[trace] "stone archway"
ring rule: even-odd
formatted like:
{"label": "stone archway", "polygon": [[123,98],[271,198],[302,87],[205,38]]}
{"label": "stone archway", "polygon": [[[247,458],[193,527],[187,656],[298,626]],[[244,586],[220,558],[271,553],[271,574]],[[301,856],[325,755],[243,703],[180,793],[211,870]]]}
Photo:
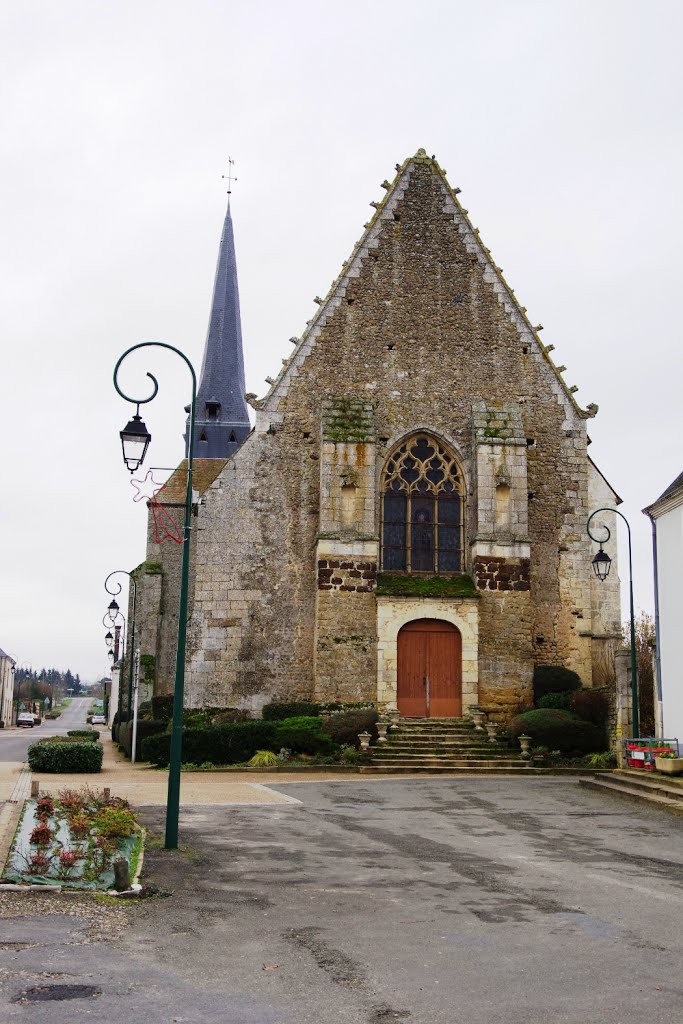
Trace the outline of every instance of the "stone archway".
{"label": "stone archway", "polygon": [[400,629],[397,639],[397,706],[402,715],[408,717],[460,717],[462,713],[462,637],[456,626],[444,620],[434,619],[417,619],[407,623]]}

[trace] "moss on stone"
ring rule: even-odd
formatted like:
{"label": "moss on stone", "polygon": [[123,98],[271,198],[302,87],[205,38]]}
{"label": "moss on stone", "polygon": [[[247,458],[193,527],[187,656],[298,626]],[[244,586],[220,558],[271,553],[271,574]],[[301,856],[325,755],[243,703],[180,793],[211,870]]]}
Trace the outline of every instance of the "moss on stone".
{"label": "moss on stone", "polygon": [[472,578],[468,575],[452,576],[411,576],[382,573],[378,575],[376,593],[378,597],[387,596],[449,598],[480,597]]}
{"label": "moss on stone", "polygon": [[143,565],[143,570],[146,575],[163,575],[162,563],[155,561],[146,561]]}

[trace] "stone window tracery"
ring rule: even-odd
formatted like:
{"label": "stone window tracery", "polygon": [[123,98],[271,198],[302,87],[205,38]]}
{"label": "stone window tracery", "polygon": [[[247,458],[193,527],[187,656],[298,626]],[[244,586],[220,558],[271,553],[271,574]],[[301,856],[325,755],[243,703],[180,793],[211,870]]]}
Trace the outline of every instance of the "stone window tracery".
{"label": "stone window tracery", "polygon": [[381,482],[382,502],[382,566],[385,571],[413,573],[458,573],[463,571],[464,532],[463,527],[464,499],[465,495],[463,477],[455,455],[443,444],[424,432],[402,442],[394,451],[386,463]]}

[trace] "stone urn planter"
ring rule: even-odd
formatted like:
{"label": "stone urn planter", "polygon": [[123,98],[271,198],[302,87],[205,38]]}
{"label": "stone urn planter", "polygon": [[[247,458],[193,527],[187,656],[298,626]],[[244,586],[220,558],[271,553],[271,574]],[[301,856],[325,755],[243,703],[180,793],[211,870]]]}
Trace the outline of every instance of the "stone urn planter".
{"label": "stone urn planter", "polygon": [[397,709],[391,709],[387,712],[387,716],[389,720],[390,728],[395,728],[399,725],[400,719],[400,711]]}
{"label": "stone urn planter", "polygon": [[387,743],[387,732],[389,727],[389,723],[385,721],[377,721],[378,741],[380,743]]}
{"label": "stone urn planter", "polygon": [[478,710],[472,710],[471,715],[476,731],[484,731],[484,723],[486,716],[484,711]]}
{"label": "stone urn planter", "polygon": [[370,744],[371,734],[368,732],[364,732],[357,735],[360,741],[360,750],[361,752],[370,750]]}
{"label": "stone urn planter", "polygon": [[492,722],[487,722],[485,726],[486,731],[488,736],[489,743],[497,743],[497,727],[496,723]]}
{"label": "stone urn planter", "polygon": [[532,737],[529,735],[523,734],[518,737],[521,749],[521,756],[526,758],[530,757],[529,756],[530,745],[532,741]]}
{"label": "stone urn planter", "polygon": [[666,758],[655,756],[655,764],[656,770],[665,774],[678,776],[683,774],[683,757]]}

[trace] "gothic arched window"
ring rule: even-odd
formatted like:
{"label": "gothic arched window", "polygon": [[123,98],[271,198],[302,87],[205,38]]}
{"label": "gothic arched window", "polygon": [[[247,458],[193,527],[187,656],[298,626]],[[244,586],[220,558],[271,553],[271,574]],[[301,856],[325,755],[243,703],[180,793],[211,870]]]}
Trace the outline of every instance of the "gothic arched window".
{"label": "gothic arched window", "polygon": [[416,573],[458,573],[463,571],[463,553],[464,547],[463,524],[465,490],[461,471],[454,455],[440,442],[426,434],[417,434],[401,443],[387,461],[381,481],[382,499],[382,566],[385,571]]}

